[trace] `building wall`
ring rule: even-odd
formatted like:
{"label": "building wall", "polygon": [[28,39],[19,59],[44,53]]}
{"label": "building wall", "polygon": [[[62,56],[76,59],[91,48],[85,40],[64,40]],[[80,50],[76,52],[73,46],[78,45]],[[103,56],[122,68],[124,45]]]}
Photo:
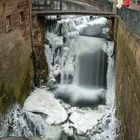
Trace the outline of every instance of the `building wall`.
{"label": "building wall", "polygon": [[18,102],[22,103],[28,94],[30,90],[30,86],[32,82],[33,76],[34,70],[33,72],[32,51],[31,42],[30,31],[29,6],[30,8],[29,1],[27,0],[1,0],[0,5],[0,112],[5,111],[8,106],[14,104],[12,103]]}
{"label": "building wall", "polygon": [[40,86],[40,84],[45,83],[47,79],[48,69],[47,60],[45,54],[45,49],[44,51],[45,47],[44,46],[45,42],[45,38],[46,26],[47,26],[45,22],[45,16],[39,16],[35,15],[33,16],[32,17],[32,23],[33,45],[34,60],[35,72],[35,79],[34,77],[35,86]]}
{"label": "building wall", "polygon": [[[116,22],[116,32],[117,30],[116,37],[116,85],[117,106],[117,115],[121,125],[120,126],[120,140],[139,140],[140,138],[140,37],[136,36],[136,34],[130,30],[130,28],[125,25],[122,20],[118,20],[118,22]],[[118,30],[117,28],[118,25]]]}

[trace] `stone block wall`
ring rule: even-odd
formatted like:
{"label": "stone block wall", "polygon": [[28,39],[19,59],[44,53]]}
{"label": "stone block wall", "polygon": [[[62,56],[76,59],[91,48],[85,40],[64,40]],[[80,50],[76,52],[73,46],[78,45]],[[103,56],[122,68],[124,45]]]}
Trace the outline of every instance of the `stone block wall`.
{"label": "stone block wall", "polygon": [[117,115],[120,122],[120,140],[140,140],[140,37],[138,36],[128,27],[119,19],[117,23],[116,30],[116,58],[116,88],[117,108]]}
{"label": "stone block wall", "polygon": [[0,5],[0,112],[2,112],[6,110],[9,106],[16,102],[18,102],[22,103],[27,96],[30,90],[30,88],[33,78],[34,72],[33,68],[32,49],[31,45],[30,28],[30,20],[29,15],[30,11],[29,9],[30,5],[28,0],[1,0]]}

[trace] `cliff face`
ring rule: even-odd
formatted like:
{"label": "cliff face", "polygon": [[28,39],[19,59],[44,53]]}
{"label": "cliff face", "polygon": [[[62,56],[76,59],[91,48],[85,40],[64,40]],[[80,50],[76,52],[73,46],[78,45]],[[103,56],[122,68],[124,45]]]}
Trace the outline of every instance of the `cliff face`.
{"label": "cliff face", "polygon": [[120,127],[120,140],[139,140],[140,138],[140,38],[133,32],[120,20],[119,19],[118,26],[118,27],[116,39],[117,44],[116,47],[116,86],[117,106],[117,112],[118,120],[119,118],[121,124]]}
{"label": "cliff face", "polygon": [[13,0],[15,1],[8,0],[6,1],[2,0],[0,4],[0,112],[1,112],[5,111],[8,106],[14,104],[12,103],[18,102],[22,103],[27,96],[30,90],[30,88],[33,78],[34,73],[33,69],[32,56],[32,50],[31,43],[29,19],[29,4],[28,0]]}

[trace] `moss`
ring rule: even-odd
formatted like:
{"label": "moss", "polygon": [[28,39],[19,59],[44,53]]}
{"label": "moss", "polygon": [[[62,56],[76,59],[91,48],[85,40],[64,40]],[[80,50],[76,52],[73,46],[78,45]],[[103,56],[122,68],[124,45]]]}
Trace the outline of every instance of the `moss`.
{"label": "moss", "polygon": [[15,77],[18,79],[15,82],[11,83],[9,83],[5,80],[1,80],[0,87],[0,112],[2,112],[2,114],[5,110],[6,112],[7,107],[11,105],[16,102],[21,103],[19,104],[23,104],[30,91],[30,82],[31,80],[30,69],[28,70],[22,69],[21,74],[20,72],[20,77]]}
{"label": "moss", "polygon": [[10,34],[6,34],[0,35],[3,37],[1,38],[0,39],[0,59],[1,57],[0,62],[0,112],[6,111],[7,108],[16,102],[20,103],[22,104],[27,96],[30,90],[30,81],[33,80],[33,74],[34,72],[32,59],[31,55],[32,55],[31,45],[31,41],[30,38],[26,40],[24,39],[20,30],[13,30],[15,31],[8,33]]}
{"label": "moss", "polygon": [[0,95],[0,112],[4,112],[8,106],[12,104],[12,103],[15,99],[15,97],[13,93],[13,87],[12,89],[11,85],[8,84],[5,80],[1,80],[1,84]]}

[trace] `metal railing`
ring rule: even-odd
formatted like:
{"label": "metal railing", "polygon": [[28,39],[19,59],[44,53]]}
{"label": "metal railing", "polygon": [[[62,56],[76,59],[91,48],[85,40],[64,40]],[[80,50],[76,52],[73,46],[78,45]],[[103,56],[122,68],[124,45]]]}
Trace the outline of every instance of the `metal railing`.
{"label": "metal railing", "polygon": [[110,12],[112,12],[113,8],[113,2],[108,0],[72,0],[75,1],[83,2],[87,1],[85,2],[91,5],[93,5],[99,8],[103,11]]}
{"label": "metal railing", "polygon": [[[56,10],[63,10],[63,3],[71,3],[69,2],[73,3],[74,1],[77,2],[85,2],[85,0],[71,0],[73,1],[69,0],[41,0],[43,1],[37,0],[32,0],[32,6],[33,10],[40,9],[41,11],[41,9]],[[87,0],[86,4],[87,3],[91,5],[94,5],[98,7],[103,11],[110,12],[112,12],[113,7],[113,3],[107,0]]]}
{"label": "metal railing", "polygon": [[131,28],[136,34],[140,36],[140,11],[135,10],[123,7],[121,9],[117,9],[117,13],[116,14],[121,17],[121,18],[127,26]]}
{"label": "metal railing", "polygon": [[45,1],[41,0],[43,1],[36,0],[32,0],[32,9],[35,10],[45,10],[43,9],[48,10],[62,10],[62,5],[64,1],[65,0],[43,0]]}
{"label": "metal railing", "polygon": [[95,4],[99,6],[99,8],[100,8],[104,11],[112,12],[113,8],[113,2],[108,0],[92,0],[95,2],[93,3],[97,3]]}

